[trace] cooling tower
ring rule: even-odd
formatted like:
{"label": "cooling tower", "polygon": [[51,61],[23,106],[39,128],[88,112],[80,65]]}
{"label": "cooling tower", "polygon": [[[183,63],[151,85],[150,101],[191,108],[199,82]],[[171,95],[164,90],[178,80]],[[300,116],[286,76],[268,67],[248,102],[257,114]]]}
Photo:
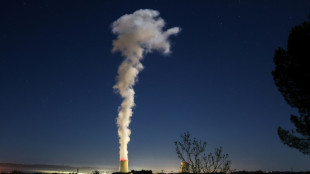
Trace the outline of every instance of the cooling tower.
{"label": "cooling tower", "polygon": [[120,163],[119,172],[124,173],[128,173],[129,172],[128,167],[128,160],[120,160]]}
{"label": "cooling tower", "polygon": [[190,172],[189,168],[190,166],[188,165],[191,165],[187,162],[181,162],[181,171],[179,172],[184,173],[189,173]]}

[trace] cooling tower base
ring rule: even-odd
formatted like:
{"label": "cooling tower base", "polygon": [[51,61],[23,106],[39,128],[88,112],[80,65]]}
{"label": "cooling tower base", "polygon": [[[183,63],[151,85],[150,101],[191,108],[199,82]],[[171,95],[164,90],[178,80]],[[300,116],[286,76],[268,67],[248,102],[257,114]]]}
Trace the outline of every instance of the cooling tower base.
{"label": "cooling tower base", "polygon": [[121,160],[120,163],[119,172],[124,173],[128,173],[129,172],[128,165],[128,160]]}

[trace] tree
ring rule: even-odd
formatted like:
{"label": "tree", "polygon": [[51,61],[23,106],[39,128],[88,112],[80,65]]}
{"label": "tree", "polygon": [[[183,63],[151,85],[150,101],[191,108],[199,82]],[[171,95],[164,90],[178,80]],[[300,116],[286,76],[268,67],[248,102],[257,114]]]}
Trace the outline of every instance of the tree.
{"label": "tree", "polygon": [[191,133],[187,132],[182,135],[181,136],[182,141],[175,141],[176,152],[179,158],[184,162],[189,164],[190,171],[188,172],[195,173],[227,173],[231,172],[230,166],[232,161],[228,160],[229,155],[227,154],[223,154],[222,147],[216,148],[214,152],[215,153],[210,153],[207,155],[205,151],[207,143],[202,141],[195,138],[191,139],[190,134]]}
{"label": "tree", "polygon": [[92,170],[91,174],[99,174],[101,173],[97,170],[93,171]]}
{"label": "tree", "polygon": [[[282,142],[290,147],[297,149],[304,154],[310,155],[310,21],[309,22],[305,22],[292,28],[289,35],[287,46],[287,51],[282,48],[275,49],[274,60],[275,68],[272,74],[276,85],[278,89],[282,94],[287,103],[292,107],[298,109],[299,116],[291,115],[290,121],[295,125],[295,129],[287,130],[280,127],[278,129],[278,134]],[[310,14],[308,19],[310,20]]]}

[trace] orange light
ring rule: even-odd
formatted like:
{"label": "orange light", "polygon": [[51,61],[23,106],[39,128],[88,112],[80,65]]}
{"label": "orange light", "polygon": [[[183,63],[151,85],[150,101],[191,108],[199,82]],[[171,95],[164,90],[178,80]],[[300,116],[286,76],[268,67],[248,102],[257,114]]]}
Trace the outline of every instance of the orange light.
{"label": "orange light", "polygon": [[127,159],[123,158],[121,158],[120,161],[129,161]]}

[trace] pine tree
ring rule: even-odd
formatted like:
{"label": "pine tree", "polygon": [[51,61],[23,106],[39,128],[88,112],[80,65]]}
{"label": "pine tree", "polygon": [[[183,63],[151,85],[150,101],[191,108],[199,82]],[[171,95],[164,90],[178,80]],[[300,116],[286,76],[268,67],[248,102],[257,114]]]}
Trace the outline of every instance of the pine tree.
{"label": "pine tree", "polygon": [[310,156],[310,14],[309,16],[309,21],[301,24],[292,28],[289,35],[287,46],[287,50],[280,48],[276,49],[274,57],[275,69],[272,73],[276,85],[286,101],[291,107],[298,109],[299,116],[291,115],[290,119],[296,128],[292,130],[287,130],[280,127],[278,129],[278,134],[282,142],[290,147],[298,149],[301,152]]}

